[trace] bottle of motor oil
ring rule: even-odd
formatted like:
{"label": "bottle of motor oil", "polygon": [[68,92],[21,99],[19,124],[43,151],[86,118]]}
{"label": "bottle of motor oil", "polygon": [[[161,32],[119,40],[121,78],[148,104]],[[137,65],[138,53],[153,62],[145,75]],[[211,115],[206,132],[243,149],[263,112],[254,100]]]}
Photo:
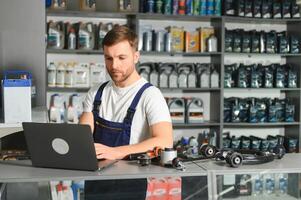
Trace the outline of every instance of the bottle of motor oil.
{"label": "bottle of motor oil", "polygon": [[56,86],[59,87],[64,87],[65,79],[65,67],[64,63],[59,63],[57,67],[56,80]]}
{"label": "bottle of motor oil", "polygon": [[213,69],[212,73],[211,71],[210,82],[210,87],[213,88],[219,88],[219,74],[216,69]]}
{"label": "bottle of motor oil", "polygon": [[74,94],[70,96],[69,105],[67,111],[67,117],[68,123],[78,123],[80,117],[83,111],[83,104],[81,98],[78,94]]}
{"label": "bottle of motor oil", "polygon": [[188,75],[190,71],[190,69],[185,66],[181,65],[178,68],[178,84],[179,88],[187,88],[188,86]]}
{"label": "bottle of motor oil", "polygon": [[168,87],[171,88],[178,88],[178,75],[176,71],[176,68],[177,64],[175,63],[162,63],[160,66],[160,68],[169,68],[170,70],[169,76],[168,79]]}
{"label": "bottle of motor oil", "polygon": [[66,9],[67,7],[67,0],[52,0],[51,7],[53,9]]}
{"label": "bottle of motor oil", "polygon": [[149,76],[150,82],[151,84],[157,87],[159,87],[159,76],[156,65],[155,63],[150,63],[151,71]]}
{"label": "bottle of motor oil", "polygon": [[291,65],[288,64],[287,66],[288,74],[288,79],[287,77],[288,81],[287,79],[288,83],[287,84],[288,88],[296,88],[297,86],[297,75],[296,70],[293,69]]}
{"label": "bottle of motor oil", "polygon": [[72,28],[69,30],[68,37],[68,49],[76,49],[76,36],[74,28]]}
{"label": "bottle of motor oil", "polygon": [[200,76],[200,84],[201,82],[200,87],[203,88],[209,88],[210,86],[210,69],[207,68],[206,70],[203,70]]}
{"label": "bottle of motor oil", "polygon": [[78,48],[81,49],[88,50],[92,50],[94,47],[95,41],[95,37],[94,33],[95,33],[94,29],[94,24],[90,22],[86,23],[79,22],[78,39]]}
{"label": "bottle of motor oil", "polygon": [[47,73],[48,77],[48,87],[55,87],[56,85],[56,65],[52,62],[50,63],[49,64],[47,69],[48,71]]}
{"label": "bottle of motor oil", "polygon": [[74,63],[67,63],[65,70],[65,79],[64,83],[65,87],[74,87],[75,83],[75,79],[74,81],[75,77],[74,68]]}
{"label": "bottle of motor oil", "polygon": [[197,76],[195,72],[195,65],[192,63],[184,63],[180,65],[187,68],[189,68],[189,71],[187,77],[187,84],[188,88],[196,88],[197,78]]}
{"label": "bottle of motor oil", "polygon": [[166,14],[172,14],[172,0],[164,0],[163,5],[163,13]]}
{"label": "bottle of motor oil", "polygon": [[168,82],[169,76],[171,72],[171,70],[170,66],[162,66],[164,67],[159,67],[160,71],[159,78],[159,84],[160,88],[168,88]]}
{"label": "bottle of motor oil", "polygon": [[148,82],[150,81],[149,74],[150,76],[151,67],[149,63],[143,63],[141,64],[140,64],[138,68],[138,73],[139,71],[140,76],[147,80]]}
{"label": "bottle of motor oil", "polygon": [[101,22],[100,22],[98,26],[98,49],[102,49],[102,46],[103,40],[108,31],[108,27],[107,24],[105,24]]}
{"label": "bottle of motor oil", "polygon": [[48,31],[47,46],[48,48],[59,49],[63,49],[65,45],[64,27],[64,23],[61,21],[57,22],[49,21],[48,24]]}
{"label": "bottle of motor oil", "polygon": [[86,10],[95,11],[96,9],[96,0],[80,0],[80,10]]}
{"label": "bottle of motor oil", "polygon": [[185,102],[183,98],[173,98],[169,101],[168,106],[170,111],[172,122],[173,123],[185,123]]}
{"label": "bottle of motor oil", "polygon": [[50,101],[49,118],[50,122],[58,123],[62,123],[65,122],[66,108],[66,107],[63,96],[60,94],[53,94],[51,97]]}
{"label": "bottle of motor oil", "polygon": [[204,121],[204,107],[202,99],[198,98],[192,98],[188,103],[186,108],[187,114],[187,123],[203,123]]}

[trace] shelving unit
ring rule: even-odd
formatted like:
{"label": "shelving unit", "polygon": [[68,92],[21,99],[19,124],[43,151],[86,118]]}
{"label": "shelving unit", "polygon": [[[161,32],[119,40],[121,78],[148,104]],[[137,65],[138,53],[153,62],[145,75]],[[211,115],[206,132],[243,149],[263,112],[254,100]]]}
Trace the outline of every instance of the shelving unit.
{"label": "shelving unit", "polygon": [[[218,71],[220,75],[220,88],[160,88],[162,92],[170,95],[174,93],[180,95],[189,95],[206,96],[210,99],[205,106],[208,105],[208,122],[201,124],[174,124],[174,129],[209,129],[217,132],[217,145],[222,146],[222,134],[225,130],[234,129],[244,130],[245,129],[256,130],[261,129],[264,131],[267,129],[279,129],[284,135],[300,139],[301,126],[300,121],[300,116],[301,112],[300,107],[300,85],[301,81],[300,76],[301,72],[300,69],[301,53],[295,54],[272,54],[250,53],[241,53],[225,52],[224,41],[225,31],[229,24],[237,24],[241,26],[245,25],[259,29],[264,26],[263,29],[273,30],[273,26],[282,26],[287,31],[289,35],[293,34],[301,37],[301,32],[297,28],[301,23],[301,19],[271,19],[251,18],[224,16],[180,16],[131,12],[131,13],[102,12],[64,11],[58,11],[46,10],[47,17],[69,17],[92,18],[102,18],[111,19],[121,18],[126,19],[127,22],[136,32],[139,36],[141,25],[154,24],[155,27],[161,28],[172,21],[176,21],[179,26],[196,27],[194,28],[210,26],[214,27],[218,41],[218,52],[208,53],[163,52],[145,51],[140,51],[141,55],[140,62],[154,60],[154,56],[159,63],[165,59],[185,62],[187,59],[200,62],[205,60],[218,66]],[[224,88],[223,79],[224,81],[224,66],[227,61],[235,56],[265,61],[267,57],[278,60],[284,63],[291,63],[298,72],[298,88]],[[254,97],[261,96],[265,92],[272,93],[290,98],[295,106],[296,116],[296,122],[288,123],[284,122],[274,123],[260,123],[256,124],[246,123],[223,123],[223,117],[224,99],[230,94],[247,94]],[[59,50],[47,49],[47,54],[88,55],[103,55],[102,50],[93,50],[89,51],[79,50]],[[77,88],[48,88],[47,91],[52,92],[85,92],[89,89]],[[299,145],[301,144],[299,139]]]}

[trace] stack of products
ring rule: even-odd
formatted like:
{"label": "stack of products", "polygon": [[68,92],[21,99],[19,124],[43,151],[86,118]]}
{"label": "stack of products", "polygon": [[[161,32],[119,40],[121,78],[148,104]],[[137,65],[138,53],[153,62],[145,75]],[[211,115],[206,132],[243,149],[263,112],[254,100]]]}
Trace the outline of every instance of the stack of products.
{"label": "stack of products", "polygon": [[[288,178],[288,174],[281,173],[275,174],[267,173],[262,174],[255,174],[249,175],[251,174],[228,175],[224,175],[223,183],[222,188],[223,191],[230,191],[223,194],[223,198],[238,198],[244,196],[252,196],[259,198],[261,197],[266,198],[272,198],[276,196],[286,200],[286,196],[288,191],[288,185],[289,181]],[[233,187],[235,189],[229,189]]]}
{"label": "stack of products", "polygon": [[139,74],[147,80],[153,85],[160,88],[219,88],[219,73],[213,64],[209,64],[205,63],[204,64],[198,63],[158,63],[149,62],[145,63],[139,63],[138,70]]}
{"label": "stack of products", "polygon": [[267,151],[273,151],[274,148],[278,145],[282,145],[284,146],[287,153],[297,153],[298,151],[298,139],[285,136],[278,135],[276,136],[269,135],[265,138],[258,137],[254,136],[243,136],[239,137],[231,136],[230,138],[230,134],[229,132],[222,134],[224,135],[223,140],[223,148],[229,149],[228,148],[236,150],[239,149],[244,149],[248,150],[250,149],[254,150]]}
{"label": "stack of products", "polygon": [[279,32],[274,31],[266,32],[263,31],[259,32],[254,30],[248,31],[241,29],[237,29],[233,30],[226,30],[225,35],[225,52],[246,53],[267,53],[271,54],[282,53],[282,54],[289,53],[295,54],[300,53],[300,39],[293,35],[288,36],[287,31]]}
{"label": "stack of products", "polygon": [[[46,0],[46,8],[55,9],[63,9],[63,10],[67,9],[67,4],[68,0]],[[95,11],[96,9],[96,0],[80,0],[79,2],[79,6],[80,10],[84,10]]]}
{"label": "stack of products", "polygon": [[169,52],[218,52],[218,43],[215,31],[213,27],[207,27],[199,28],[194,31],[185,31],[183,27],[167,27],[166,29],[158,30],[153,30],[151,25],[146,25],[141,27],[139,39],[139,43],[140,48],[144,51]]}
{"label": "stack of products", "polygon": [[221,14],[221,0],[140,0],[139,11],[143,13],[156,13],[169,15],[173,14],[174,15],[184,15],[207,16],[205,15],[211,16],[215,15],[216,16],[220,16]]}
{"label": "stack of products", "polygon": [[115,25],[112,23],[104,23],[100,22],[100,23],[96,25],[91,22],[79,22],[74,24],[70,24],[69,22],[64,23],[63,21],[53,22],[55,21],[49,21],[47,24],[47,48],[54,49],[72,49],[72,50],[76,49],[85,50],[102,49],[102,42],[107,32],[111,30]]}
{"label": "stack of products", "polygon": [[173,124],[181,124],[186,123],[190,124],[203,123],[204,121],[204,107],[203,100],[199,98],[182,98],[174,97],[172,98],[166,98],[167,103],[169,108],[172,121]]}
{"label": "stack of products", "polygon": [[79,88],[88,88],[101,83],[105,82],[108,78],[106,70],[104,64],[100,63],[85,63],[67,62],[69,63],[60,62],[56,64],[52,61],[48,66],[47,72],[48,78],[48,87],[56,87]]}
{"label": "stack of products", "polygon": [[224,122],[236,123],[245,122],[252,123],[275,122],[295,122],[295,107],[288,98],[282,99],[274,98],[276,99],[266,98],[241,98],[231,97],[224,100]]}
{"label": "stack of products", "polygon": [[81,115],[83,111],[83,96],[79,94],[75,93],[75,94],[68,95],[60,94],[55,94],[51,95],[50,99],[49,116],[49,121],[52,123],[78,123]]}
{"label": "stack of products", "polygon": [[264,18],[300,18],[299,6],[300,5],[296,4],[296,0],[224,0],[223,3],[223,13],[224,15],[235,16],[245,17]]}
{"label": "stack of products", "polygon": [[225,65],[224,86],[226,88],[297,88],[297,84],[298,80],[296,68],[295,70],[292,65],[288,64],[283,65],[277,64],[272,64],[267,66],[263,66],[260,64],[253,64],[249,65],[239,64],[234,64],[230,65]]}

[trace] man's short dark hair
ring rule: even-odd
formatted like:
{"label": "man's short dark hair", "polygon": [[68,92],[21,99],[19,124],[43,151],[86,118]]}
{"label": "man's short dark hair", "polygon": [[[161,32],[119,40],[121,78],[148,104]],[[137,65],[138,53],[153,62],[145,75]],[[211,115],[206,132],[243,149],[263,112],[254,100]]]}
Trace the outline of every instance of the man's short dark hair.
{"label": "man's short dark hair", "polygon": [[102,46],[111,46],[123,41],[128,41],[132,48],[136,50],[137,52],[138,48],[138,38],[136,33],[128,27],[124,25],[115,25],[112,30],[109,31],[104,38]]}

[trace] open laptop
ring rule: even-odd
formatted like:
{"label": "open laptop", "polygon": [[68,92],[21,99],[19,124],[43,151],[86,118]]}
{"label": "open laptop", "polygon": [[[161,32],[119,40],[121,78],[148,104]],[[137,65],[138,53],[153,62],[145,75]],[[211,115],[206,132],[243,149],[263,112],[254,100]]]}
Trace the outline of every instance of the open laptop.
{"label": "open laptop", "polygon": [[72,124],[37,123],[29,122],[22,123],[26,141],[31,158],[33,166],[42,167],[68,169],[83,170],[94,171],[103,169],[111,165],[117,161],[113,160],[97,160],[94,146],[94,142],[90,127],[88,125]]}

